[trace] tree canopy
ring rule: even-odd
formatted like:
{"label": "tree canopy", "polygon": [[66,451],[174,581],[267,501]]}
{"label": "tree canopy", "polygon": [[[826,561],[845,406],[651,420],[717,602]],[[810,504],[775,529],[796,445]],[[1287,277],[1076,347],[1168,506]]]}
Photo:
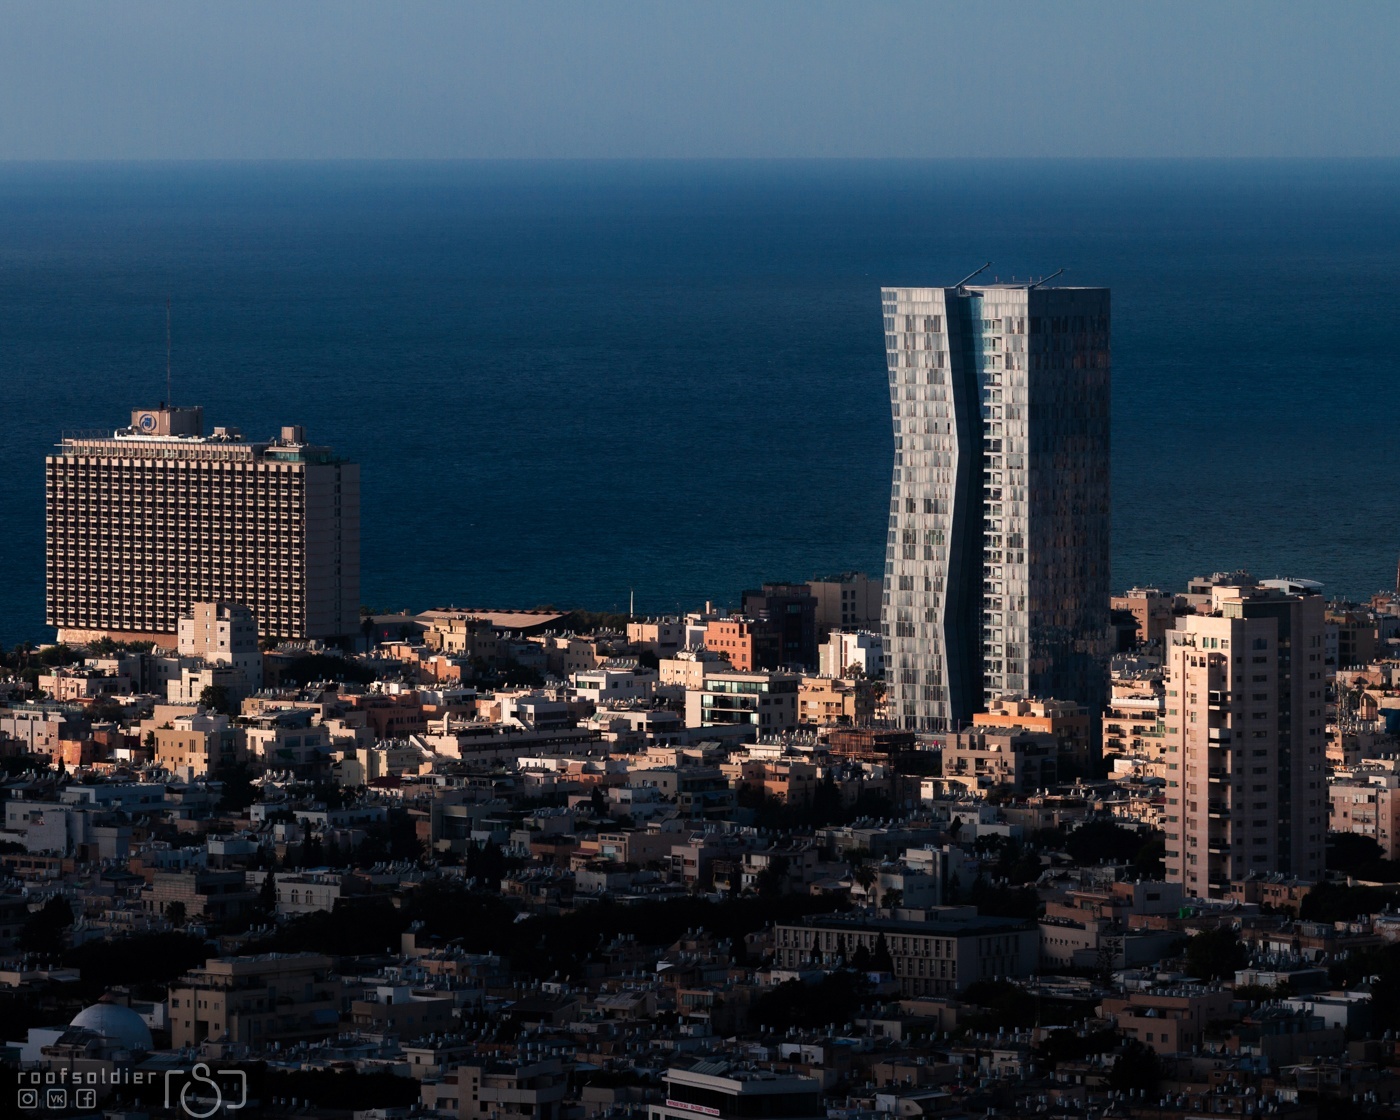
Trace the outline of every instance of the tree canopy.
{"label": "tree canopy", "polygon": [[1245,966],[1248,961],[1248,954],[1236,931],[1229,927],[1221,927],[1203,931],[1189,938],[1184,956],[1186,971],[1199,978],[1209,980],[1233,980],[1235,971]]}

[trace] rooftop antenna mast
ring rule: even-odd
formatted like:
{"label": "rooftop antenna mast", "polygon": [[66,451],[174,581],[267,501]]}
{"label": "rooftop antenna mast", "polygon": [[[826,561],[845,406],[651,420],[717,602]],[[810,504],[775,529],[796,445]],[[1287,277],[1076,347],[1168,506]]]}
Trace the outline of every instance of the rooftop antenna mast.
{"label": "rooftop antenna mast", "polygon": [[1028,290],[1032,290],[1046,284],[1067,271],[1064,267],[1054,273],[1030,284]]}
{"label": "rooftop antenna mast", "polygon": [[168,296],[166,304],[166,328],[167,358],[166,381],[167,386],[166,401],[166,407],[173,407],[171,395],[171,302]]}
{"label": "rooftop antenna mast", "polygon": [[982,273],[992,266],[993,261],[988,261],[981,267],[966,276],[955,285],[955,289],[961,289],[966,283]]}

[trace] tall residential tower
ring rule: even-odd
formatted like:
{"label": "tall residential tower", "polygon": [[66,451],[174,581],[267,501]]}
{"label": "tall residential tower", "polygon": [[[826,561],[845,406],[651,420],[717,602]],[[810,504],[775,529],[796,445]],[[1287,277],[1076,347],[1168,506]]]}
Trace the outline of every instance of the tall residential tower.
{"label": "tall residential tower", "polygon": [[1316,584],[1295,579],[1218,584],[1202,614],[1181,616],[1166,634],[1165,744],[1167,760],[1166,879],[1182,883],[1190,897],[1228,897],[1232,880],[1279,874],[1316,882],[1324,877],[1328,800],[1325,766],[1326,687],[1324,602]]}
{"label": "tall residential tower", "polygon": [[953,730],[970,720],[989,697],[1009,693],[1075,701],[1098,713],[1106,692],[1103,659],[1109,624],[1110,299],[1107,288],[1046,288],[1035,284],[962,285],[950,288],[886,288],[882,297],[895,451],[882,618],[892,710],[899,724],[908,729]]}
{"label": "tall residential tower", "polygon": [[175,645],[181,614],[201,602],[237,603],[251,610],[264,637],[333,638],[356,634],[359,624],[359,467],[308,441],[300,427],[283,427],[279,438],[254,442],[225,427],[204,436],[202,408],[135,410],[128,429],[67,436],[47,461],[47,620],[63,640],[153,640]]}

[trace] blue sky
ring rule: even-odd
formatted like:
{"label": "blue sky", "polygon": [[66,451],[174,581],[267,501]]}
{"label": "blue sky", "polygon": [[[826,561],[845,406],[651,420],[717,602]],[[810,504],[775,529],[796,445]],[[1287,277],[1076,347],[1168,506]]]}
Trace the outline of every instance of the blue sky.
{"label": "blue sky", "polygon": [[299,0],[0,1],[0,159],[416,158],[1400,156],[1400,2],[1253,2],[938,2],[789,0],[616,2],[422,0],[307,2]]}

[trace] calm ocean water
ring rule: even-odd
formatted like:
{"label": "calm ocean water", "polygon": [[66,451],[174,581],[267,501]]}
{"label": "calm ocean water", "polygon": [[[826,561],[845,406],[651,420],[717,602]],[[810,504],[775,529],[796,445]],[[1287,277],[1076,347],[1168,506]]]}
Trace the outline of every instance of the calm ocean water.
{"label": "calm ocean water", "polygon": [[1114,582],[1177,585],[1194,573],[1235,566],[1320,579],[1332,592],[1361,595],[1394,582],[1400,515],[1391,441],[1398,413],[1395,283],[1400,271],[1400,162],[1004,162],[738,163],[0,165],[0,400],[0,642],[43,638],[43,455],[64,428],[113,426],[164,395],[164,300],[173,299],[175,399],[206,406],[206,421],[262,435],[293,421],[364,464],[363,600],[377,607],[562,605],[624,610],[632,587],[640,611],[736,600],[745,585],[850,568],[880,571],[892,446],[884,383],[879,285],[952,283],[988,258],[1001,278],[1069,269],[1065,281],[1114,289]]}

